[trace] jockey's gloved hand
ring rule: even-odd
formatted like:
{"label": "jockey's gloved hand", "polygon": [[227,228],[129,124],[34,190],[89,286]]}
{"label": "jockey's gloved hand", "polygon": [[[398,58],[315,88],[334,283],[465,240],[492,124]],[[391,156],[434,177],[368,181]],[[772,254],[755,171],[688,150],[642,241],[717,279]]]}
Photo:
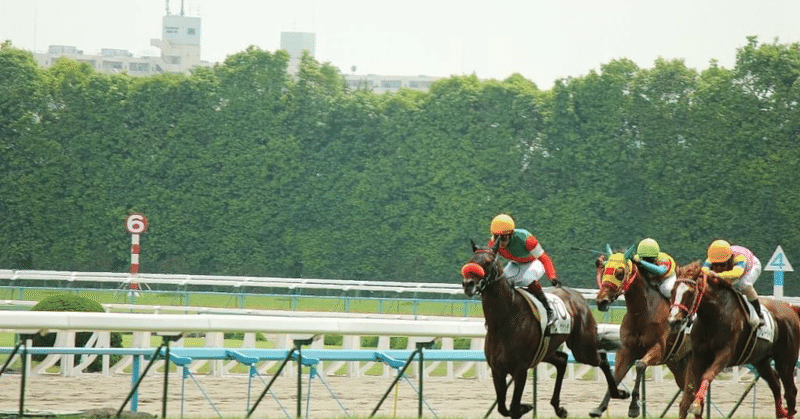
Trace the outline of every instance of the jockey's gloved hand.
{"label": "jockey's gloved hand", "polygon": [[632,260],[633,262],[638,263],[642,260],[641,259],[640,255],[636,254],[634,256],[633,254]]}

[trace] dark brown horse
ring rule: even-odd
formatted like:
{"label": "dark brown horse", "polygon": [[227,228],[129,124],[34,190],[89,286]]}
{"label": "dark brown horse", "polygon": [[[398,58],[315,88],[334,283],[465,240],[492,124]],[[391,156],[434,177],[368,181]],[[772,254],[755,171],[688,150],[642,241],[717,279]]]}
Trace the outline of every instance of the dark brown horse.
{"label": "dark brown horse", "polygon": [[[689,348],[689,342],[682,331],[671,332],[667,321],[671,302],[659,292],[656,285],[652,285],[647,282],[635,264],[631,262],[634,248],[629,248],[627,252],[612,253],[611,248],[607,245],[607,255],[600,255],[596,261],[596,276],[599,287],[596,302],[599,311],[607,311],[610,305],[624,294],[625,298],[626,311],[620,326],[620,334],[621,348],[616,352],[614,378],[616,385],[620,383],[634,363],[636,363],[636,377],[628,413],[628,417],[638,417],[640,412],[639,401],[639,390],[646,368],[651,365],[667,365],[672,372],[679,389],[683,388],[685,370]],[[590,413],[590,417],[599,417],[607,408],[610,397],[608,392],[600,405]]]}
{"label": "dark brown horse", "polygon": [[[513,287],[503,275],[503,269],[497,256],[499,241],[493,248],[479,247],[472,243],[473,255],[462,270],[464,292],[468,297],[480,293],[487,330],[485,341],[485,356],[491,371],[497,399],[498,411],[501,415],[519,418],[533,408],[530,404],[520,404],[529,369],[535,366],[540,360],[552,364],[556,369],[556,379],[554,391],[550,402],[559,418],[567,417],[567,410],[560,405],[560,392],[568,360],[567,353],[556,350],[564,341],[572,352],[576,361],[601,368],[615,398],[623,398],[628,396],[626,392],[617,390],[613,383],[613,377],[604,353],[600,353],[597,325],[587,302],[579,292],[563,287],[556,287],[550,292],[562,300],[572,319],[572,327],[568,334],[546,334],[521,290]],[[514,389],[510,406],[506,407],[507,384],[505,379],[509,374],[514,380]],[[537,358],[537,350],[542,343],[543,354]]]}
{"label": "dark brown horse", "polygon": [[[771,341],[752,336],[753,329],[737,294],[726,282],[707,275],[701,271],[699,261],[680,273],[672,292],[672,306],[669,318],[670,325],[676,326],[688,322],[696,313],[691,336],[692,353],[687,368],[683,399],[680,404],[680,418],[684,419],[689,412],[699,419],[702,415],[703,403],[710,383],[724,368],[744,364],[752,364],[771,389],[775,402],[776,418],[793,418],[796,412],[795,407],[797,391],[794,381],[794,373],[800,347],[800,307],[776,300],[760,299],[762,310],[768,312],[774,318],[775,333]],[[785,409],[781,397],[781,381],[784,387]],[[774,360],[774,368],[770,365]]]}

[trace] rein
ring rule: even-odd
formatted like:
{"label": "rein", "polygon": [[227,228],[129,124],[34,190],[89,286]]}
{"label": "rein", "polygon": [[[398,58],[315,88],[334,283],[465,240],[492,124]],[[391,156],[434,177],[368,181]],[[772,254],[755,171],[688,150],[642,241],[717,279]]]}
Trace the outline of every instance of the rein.
{"label": "rein", "polygon": [[696,313],[708,286],[706,274],[704,273],[702,277],[703,281],[690,279],[691,278],[680,278],[676,279],[676,283],[683,283],[692,286],[695,291],[694,295],[694,299],[690,307],[685,306],[682,302],[674,302],[672,306],[686,313],[687,320],[691,319]]}

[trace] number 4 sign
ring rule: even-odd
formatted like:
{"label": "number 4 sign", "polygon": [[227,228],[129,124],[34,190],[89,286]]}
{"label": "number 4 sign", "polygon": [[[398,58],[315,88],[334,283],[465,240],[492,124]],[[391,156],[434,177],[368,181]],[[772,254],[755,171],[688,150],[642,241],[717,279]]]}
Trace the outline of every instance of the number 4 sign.
{"label": "number 4 sign", "polygon": [[786,257],[784,252],[780,245],[779,245],[766,265],[764,269],[766,271],[780,271],[789,272],[794,271],[789,261]]}
{"label": "number 4 sign", "polygon": [[773,271],[774,279],[774,286],[773,295],[776,297],[783,297],[783,272],[792,272],[793,269],[783,250],[780,245],[779,245],[769,260],[764,268],[765,271]]}

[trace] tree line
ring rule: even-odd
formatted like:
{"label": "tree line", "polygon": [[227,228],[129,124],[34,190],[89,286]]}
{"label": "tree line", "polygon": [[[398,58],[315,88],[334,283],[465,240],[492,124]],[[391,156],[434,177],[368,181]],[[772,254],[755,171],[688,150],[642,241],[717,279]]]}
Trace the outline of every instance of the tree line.
{"label": "tree line", "polygon": [[[409,90],[383,94],[346,87],[340,69],[304,56],[297,76],[288,74],[288,54],[251,47],[210,68],[198,68],[190,75],[171,74],[143,77],[95,72],[90,66],[63,58],[47,69],[39,68],[31,54],[4,43],[0,53],[0,268],[126,272],[130,259],[130,240],[123,223],[129,212],[143,212],[151,225],[142,238],[140,272],[456,282],[469,253],[469,240],[486,241],[491,217],[505,211],[538,237],[567,286],[594,287],[594,250],[626,247],[651,236],[681,264],[701,258],[712,239],[721,238],[750,247],[765,263],[779,243],[800,268],[799,182],[800,164],[800,45],[760,42],[754,37],[737,50],[735,67],[727,70],[713,61],[702,71],[687,67],[682,59],[658,59],[647,69],[627,59],[615,59],[582,76],[560,79],[547,91],[516,73],[504,80],[480,80],[474,75],[454,76],[435,82],[427,93]],[[792,273],[786,275],[786,294],[800,295]],[[763,275],[756,289],[771,294],[771,281]]]}

